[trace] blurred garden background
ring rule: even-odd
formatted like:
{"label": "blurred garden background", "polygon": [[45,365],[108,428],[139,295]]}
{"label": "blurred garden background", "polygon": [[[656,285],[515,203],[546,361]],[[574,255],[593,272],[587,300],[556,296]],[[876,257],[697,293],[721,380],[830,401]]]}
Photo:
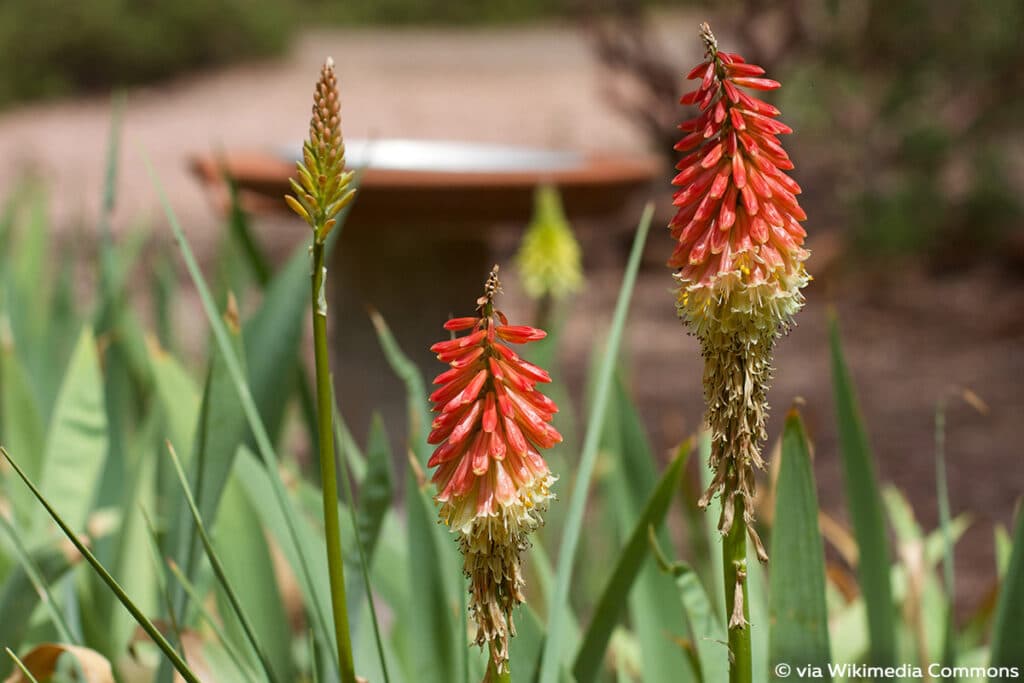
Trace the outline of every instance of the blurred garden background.
{"label": "blurred garden background", "polygon": [[[0,12],[0,198],[31,191],[47,197],[35,226],[50,226],[53,251],[72,256],[74,293],[89,300],[114,92],[124,93],[123,140],[112,229],[116,241],[146,234],[136,294],[141,312],[152,308],[151,269],[184,283],[171,304],[173,341],[187,357],[202,357],[207,326],[177,258],[143,159],[150,159],[206,269],[215,267],[226,230],[225,216],[189,171],[189,155],[236,149],[284,150],[304,136],[310,86],[326,54],[337,61],[346,138],[404,137],[529,145],[569,150],[650,154],[664,161],[664,177],[614,215],[575,223],[587,283],[566,314],[561,356],[571,386],[580,393],[594,341],[608,326],[633,226],[644,199],[654,198],[657,211],[628,325],[625,351],[629,382],[659,455],[699,429],[702,411],[699,347],[676,320],[665,261],[672,243],[658,228],[671,217],[671,167],[685,71],[700,59],[696,25],[709,20],[721,41],[784,83],[774,101],[796,134],[786,140],[802,188],[814,279],[798,327],[778,344],[772,440],[789,405],[800,396],[815,450],[820,500],[830,515],[846,520],[832,409],[826,318],[830,306],[837,311],[881,479],[905,491],[925,528],[937,525],[934,478],[935,408],[948,402],[946,443],[953,513],[968,512],[973,523],[959,545],[958,608],[966,616],[985,600],[995,580],[992,524],[1009,524],[1024,486],[1021,445],[1024,418],[1024,86],[1024,5],[1016,0],[849,0],[781,0],[717,2],[356,0],[255,1],[5,0]],[[274,214],[253,216],[253,229],[275,264],[309,235],[293,220]],[[526,220],[489,230],[493,261],[509,264]],[[514,277],[506,278],[507,311],[528,320],[534,310]],[[431,368],[428,348],[404,346],[416,360]],[[401,403],[401,383],[387,376],[380,380]],[[369,416],[350,425],[362,441]],[[402,273],[395,273],[383,286],[402,288]],[[372,267],[387,274],[387,253]],[[361,399],[341,391],[343,406]]]}

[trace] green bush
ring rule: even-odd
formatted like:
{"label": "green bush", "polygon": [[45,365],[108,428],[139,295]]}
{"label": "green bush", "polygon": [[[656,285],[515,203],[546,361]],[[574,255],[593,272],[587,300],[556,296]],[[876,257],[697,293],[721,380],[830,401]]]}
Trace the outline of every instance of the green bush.
{"label": "green bush", "polygon": [[189,70],[244,58],[277,54],[285,47],[294,23],[283,4],[268,0],[97,0],[62,2],[27,0],[8,0],[0,5],[0,66],[0,105],[15,101],[148,82]]}

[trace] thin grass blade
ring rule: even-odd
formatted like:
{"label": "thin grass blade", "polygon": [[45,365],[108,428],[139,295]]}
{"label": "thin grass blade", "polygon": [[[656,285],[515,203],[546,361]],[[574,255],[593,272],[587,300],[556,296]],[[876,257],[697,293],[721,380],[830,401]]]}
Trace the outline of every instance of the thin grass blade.
{"label": "thin grass blade", "polygon": [[[9,573],[0,589],[0,614],[6,615],[0,624],[0,642],[18,647],[28,630],[30,619],[41,597],[48,614],[62,641],[71,644],[80,644],[73,635],[49,588],[50,584],[60,579],[75,565],[75,558],[63,548],[46,546],[31,552],[26,548],[17,530],[4,515],[0,513],[0,525],[3,529],[19,566]],[[0,677],[6,673],[4,666],[0,666]]]}
{"label": "thin grass blade", "polygon": [[429,408],[425,398],[428,394],[422,375],[417,367],[402,350],[383,317],[376,310],[371,310],[369,314],[387,361],[396,375],[406,385],[408,424],[408,443],[416,454],[421,466],[425,467],[428,457],[428,451],[425,438],[427,426],[431,424]]}
{"label": "thin grass blade", "polygon": [[200,683],[198,678],[156,627],[134,603],[121,586],[78,537],[76,533],[63,519],[58,512],[24,473],[5,449],[0,445],[0,452],[22,480],[32,491],[34,495],[61,530],[116,596],[122,604],[132,615],[140,626],[160,649],[187,683]]}
{"label": "thin grass blade", "polygon": [[[236,389],[238,397],[255,440],[258,452],[267,470],[275,504],[281,511],[288,537],[294,549],[302,580],[309,587],[314,584],[310,567],[309,550],[302,544],[299,536],[297,514],[291,504],[277,468],[277,457],[270,438],[260,416],[258,408],[241,366],[239,359],[232,349],[229,335],[188,242],[160,182],[147,158],[147,168],[158,194],[190,275],[198,291],[203,308],[211,327],[217,344]],[[324,643],[333,643],[334,628],[323,607],[326,603],[316,601],[305,605],[313,616],[313,623]],[[332,662],[337,663],[337,653],[333,654]],[[338,220],[339,224],[343,222],[342,216]]]}
{"label": "thin grass blade", "polygon": [[29,683],[39,683],[33,675],[22,661],[9,647],[5,647],[5,650],[9,657]]}
{"label": "thin grass blade", "polygon": [[613,571],[604,587],[574,662],[573,673],[578,683],[589,683],[595,680],[601,667],[612,632],[624,612],[631,587],[647,558],[648,540],[648,529],[660,526],[678,488],[689,451],[688,447],[677,455],[650,496],[638,521],[618,557]]}
{"label": "thin grass blade", "polygon": [[230,581],[208,534],[202,518],[188,485],[187,478],[172,445],[168,442],[168,451],[191,514],[198,534],[219,585],[226,595],[234,614],[238,619],[252,648],[256,653],[262,667],[269,680],[274,682],[278,680],[266,650],[261,644],[249,617],[246,613]]}
{"label": "thin grass blade", "polygon": [[940,528],[943,539],[943,581],[946,603],[943,630],[943,643],[941,657],[941,664],[951,666],[957,662],[957,654],[955,624],[955,585],[954,542],[951,527],[951,517],[946,465],[945,403],[941,402],[936,406],[935,419],[935,443],[936,489]]}
{"label": "thin grass blade", "polygon": [[560,663],[566,652],[561,641],[569,607],[569,591],[584,513],[594,468],[614,372],[633,289],[647,235],[653,215],[653,204],[648,204],[640,220],[618,299],[603,360],[600,367],[580,461],[569,504],[569,510],[560,548],[556,576],[556,584],[548,612],[548,636],[543,653],[540,671],[540,683],[557,683]]}

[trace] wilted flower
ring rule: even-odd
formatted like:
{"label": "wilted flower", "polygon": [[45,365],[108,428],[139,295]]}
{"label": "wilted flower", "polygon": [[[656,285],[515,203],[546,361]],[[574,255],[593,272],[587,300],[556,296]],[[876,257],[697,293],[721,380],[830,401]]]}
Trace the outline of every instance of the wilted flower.
{"label": "wilted flower", "polygon": [[535,388],[537,384],[551,381],[548,373],[518,356],[506,343],[528,343],[546,337],[545,331],[530,327],[509,325],[505,315],[494,308],[494,298],[500,289],[496,266],[486,283],[484,296],[478,298],[477,316],[450,319],[444,327],[453,332],[468,331],[466,335],[435,344],[430,349],[452,367],[434,380],[440,387],[429,396],[437,414],[427,441],[438,446],[427,465],[437,468],[432,480],[436,485],[441,519],[457,534],[467,577],[470,581],[470,608],[477,625],[476,644],[491,643],[492,656],[499,670],[507,665],[509,636],[515,634],[511,610],[524,601],[520,553],[528,547],[527,535],[543,524],[542,514],[552,496],[549,488],[555,480],[538,451],[560,442],[562,437],[550,422],[558,406]]}
{"label": "wilted flower", "polygon": [[516,260],[523,287],[529,297],[536,299],[546,296],[558,298],[578,290],[583,284],[580,247],[574,236],[564,212],[557,188],[550,186],[541,186],[536,191],[533,217],[525,232]]}
{"label": "wilted flower", "polygon": [[679,283],[677,307],[680,316],[700,338],[705,361],[704,390],[713,442],[711,460],[716,477],[700,502],[705,506],[717,491],[723,495],[720,529],[724,535],[732,526],[737,497],[742,500],[745,521],[760,559],[768,559],[753,526],[753,466],[764,467],[759,448],[766,435],[767,393],[772,374],[771,355],[776,337],[787,328],[804,301],[800,290],[810,279],[803,265],[810,253],[802,247],[806,233],[799,223],[807,217],[795,199],[801,187],[784,172],[794,167],[776,136],[792,130],[776,119],[780,111],[744,90],[772,90],[780,83],[763,77],[764,70],[735,54],[720,51],[707,23],[700,30],[706,47],[706,59],[689,73],[688,78],[701,80],[697,89],[681,97],[682,105],[698,104],[700,114],[678,126],[686,133],[675,149],[689,154],[679,162],[673,184],[681,188],[673,197],[678,211],[669,227],[678,244],[669,262]]}

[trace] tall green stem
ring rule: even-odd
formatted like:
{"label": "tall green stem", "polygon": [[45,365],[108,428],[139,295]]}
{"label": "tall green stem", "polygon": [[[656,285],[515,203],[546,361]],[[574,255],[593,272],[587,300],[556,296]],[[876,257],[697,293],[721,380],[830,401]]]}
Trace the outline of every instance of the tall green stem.
{"label": "tall green stem", "polygon": [[342,683],[356,683],[349,629],[342,550],[340,537],[339,502],[333,431],[332,392],[327,340],[327,318],[325,284],[325,244],[314,236],[313,253],[312,294],[313,327],[317,400],[317,415],[324,522],[332,607]]}
{"label": "tall green stem", "polygon": [[[734,504],[734,520],[729,532],[723,539],[723,572],[730,658],[730,670],[729,683],[752,683],[751,639],[749,625],[749,605],[746,574],[746,523],[743,517],[744,510],[741,496],[736,496]],[[742,593],[742,620],[737,619],[738,615],[734,615],[737,587]]]}

